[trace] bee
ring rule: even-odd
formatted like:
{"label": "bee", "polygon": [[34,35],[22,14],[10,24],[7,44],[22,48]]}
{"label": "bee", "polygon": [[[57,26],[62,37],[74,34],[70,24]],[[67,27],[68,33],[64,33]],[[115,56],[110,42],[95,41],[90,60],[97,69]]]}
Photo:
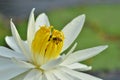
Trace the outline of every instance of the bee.
{"label": "bee", "polygon": [[53,38],[53,41],[57,41],[61,42],[63,40],[61,38],[57,37]]}
{"label": "bee", "polygon": [[58,44],[63,41],[61,38],[57,37],[52,37],[52,35],[51,35],[48,41],[52,41],[51,40],[57,44]]}
{"label": "bee", "polygon": [[57,45],[62,42],[62,39],[58,37],[54,37],[53,40],[56,44]]}

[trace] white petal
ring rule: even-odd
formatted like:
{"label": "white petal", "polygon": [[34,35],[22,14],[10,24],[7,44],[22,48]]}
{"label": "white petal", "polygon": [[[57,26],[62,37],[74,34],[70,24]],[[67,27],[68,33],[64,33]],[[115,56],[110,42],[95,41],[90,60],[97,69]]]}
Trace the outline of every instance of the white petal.
{"label": "white petal", "polygon": [[63,71],[68,74],[72,76],[80,79],[81,80],[102,80],[102,79],[95,77],[92,76],[84,73],[79,72],[66,68],[62,68],[62,72]]}
{"label": "white petal", "polygon": [[22,69],[16,68],[12,67],[14,68],[11,68],[0,71],[0,79],[3,80],[9,80],[14,77],[28,70],[24,69]]}
{"label": "white petal", "polygon": [[75,80],[73,78],[68,75],[64,72],[58,69],[59,70],[54,70],[53,72],[56,77],[60,80]]}
{"label": "white petal", "polygon": [[24,61],[19,60],[15,58],[12,58],[12,60],[15,64],[16,62],[16,65],[20,66],[18,67],[28,68],[31,69],[29,68],[34,68],[36,67],[32,64]]}
{"label": "white petal", "polygon": [[107,46],[101,46],[90,48],[84,50],[80,50],[75,52],[74,53],[69,55],[66,59],[67,60],[63,60],[65,61],[61,64],[65,65],[74,63],[85,60],[94,56],[98,54],[107,48],[109,46],[105,45]]}
{"label": "white petal", "polygon": [[27,74],[23,80],[42,80],[42,72],[39,71],[41,70],[34,69],[32,70]]}
{"label": "white petal", "polygon": [[30,58],[29,57],[30,61],[33,61],[33,54],[31,50],[30,46],[29,46],[27,41],[23,41],[23,44],[26,50],[28,55]]}
{"label": "white petal", "polygon": [[63,60],[60,56],[59,58],[48,62],[48,63],[45,64],[40,67],[41,68],[45,70],[49,70],[49,69],[57,67],[62,61]]}
{"label": "white petal", "polygon": [[10,58],[14,57],[22,60],[26,60],[24,56],[23,55],[9,49],[4,47],[0,47],[0,56],[1,56],[5,57]]}
{"label": "white petal", "polygon": [[3,80],[9,80],[14,77],[28,70],[27,68],[20,68],[15,65],[15,63],[14,65],[10,59],[0,58],[0,79]]}
{"label": "white petal", "polygon": [[14,67],[16,65],[14,64],[13,64],[11,60],[7,58],[1,57],[0,58],[0,71],[4,69],[6,69],[10,67]]}
{"label": "white petal", "polygon": [[31,44],[34,37],[35,31],[35,25],[34,12],[35,8],[33,8],[30,14],[29,20],[28,23],[28,28],[27,35],[27,39],[29,46],[30,48],[31,46]]}
{"label": "white petal", "polygon": [[13,37],[7,37],[9,36],[5,37],[5,39],[7,43],[9,46],[10,47],[17,52],[20,53],[22,52],[15,41]]}
{"label": "white petal", "polygon": [[74,51],[77,45],[77,43],[75,43],[68,53],[66,55],[62,54],[64,55],[64,60]]}
{"label": "white petal", "polygon": [[11,25],[12,34],[17,44],[26,57],[30,60],[30,55],[28,51],[26,49],[23,43],[23,42],[20,37],[15,26],[12,21],[13,20],[10,21]]}
{"label": "white petal", "polygon": [[48,80],[58,80],[53,74],[52,72],[48,71],[44,73],[46,74],[45,75],[47,79]]}
{"label": "white petal", "polygon": [[62,51],[66,50],[73,42],[77,37],[79,34],[81,30],[85,20],[85,15],[84,14],[80,16],[79,16],[74,19],[68,24],[63,28],[62,32],[64,33],[65,37],[65,39],[63,49]]}
{"label": "white petal", "polygon": [[47,25],[45,26],[50,26],[50,25],[47,15],[44,13],[41,14],[37,17],[35,25],[36,27],[36,31],[41,27],[39,26]]}
{"label": "white petal", "polygon": [[87,71],[93,69],[91,68],[93,67],[89,66],[79,63],[75,63],[68,65],[64,65],[64,66],[69,68],[72,69],[79,71]]}
{"label": "white petal", "polygon": [[28,71],[32,71],[30,70],[27,71],[22,73],[16,76],[9,80],[23,80],[25,76],[30,72]]}
{"label": "white petal", "polygon": [[45,74],[42,75],[42,80],[47,80],[47,76],[46,78]]}

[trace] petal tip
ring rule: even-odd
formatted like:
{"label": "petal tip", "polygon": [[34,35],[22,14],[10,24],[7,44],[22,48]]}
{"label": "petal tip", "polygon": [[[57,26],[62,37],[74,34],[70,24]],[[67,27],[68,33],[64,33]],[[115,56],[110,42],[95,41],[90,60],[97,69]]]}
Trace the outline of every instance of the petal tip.
{"label": "petal tip", "polygon": [[92,70],[92,66],[89,66],[89,70]]}
{"label": "petal tip", "polygon": [[7,37],[6,35],[5,40],[8,40],[8,36]]}
{"label": "petal tip", "polygon": [[41,13],[42,16],[47,16],[46,13]]}
{"label": "petal tip", "polygon": [[80,15],[84,18],[87,16],[84,14]]}
{"label": "petal tip", "polygon": [[14,26],[13,19],[11,17],[10,22],[11,28],[13,24]]}
{"label": "petal tip", "polygon": [[30,16],[34,15],[35,8],[34,7],[31,11]]}
{"label": "petal tip", "polygon": [[35,8],[33,8],[32,11],[33,13],[35,10]]}
{"label": "petal tip", "polygon": [[108,48],[108,45],[104,45],[102,46],[103,48],[104,49]]}
{"label": "petal tip", "polygon": [[35,9],[34,7],[31,11],[31,14],[34,14]]}
{"label": "petal tip", "polygon": [[82,14],[81,17],[84,23],[86,16],[85,14],[84,14]]}
{"label": "petal tip", "polygon": [[79,19],[85,20],[86,16],[87,15],[83,14],[77,17],[81,18]]}
{"label": "petal tip", "polygon": [[15,24],[13,22],[11,17],[10,22],[11,28],[15,26],[12,26]]}
{"label": "petal tip", "polygon": [[10,19],[10,23],[13,23],[12,18]]}

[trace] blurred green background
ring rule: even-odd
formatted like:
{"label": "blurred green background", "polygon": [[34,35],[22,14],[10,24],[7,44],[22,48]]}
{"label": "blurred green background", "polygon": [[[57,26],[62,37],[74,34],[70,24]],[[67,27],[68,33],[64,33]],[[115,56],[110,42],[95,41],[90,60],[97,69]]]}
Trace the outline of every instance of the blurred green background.
{"label": "blurred green background", "polygon": [[[107,49],[100,54],[96,56],[95,57],[85,61],[83,63],[93,66],[93,71],[111,71],[120,70],[120,31],[120,5],[118,4],[101,4],[97,5],[78,5],[69,7],[59,8],[47,11],[46,12],[50,20],[52,26],[53,25],[56,29],[60,29],[60,30],[69,22],[74,18],[81,14],[85,14],[86,16],[86,18],[84,26],[80,34],[76,40],[78,43],[76,50],[88,48],[100,45],[109,45],[108,49]],[[5,36],[11,35],[9,23],[9,19],[11,18],[5,18],[4,15],[0,15],[0,45],[3,46],[7,46],[7,45],[4,40]],[[28,16],[22,19],[16,18],[15,19],[13,18],[14,23],[15,23],[20,34],[22,38],[23,39],[25,40],[26,39],[26,35],[27,27]],[[42,12],[38,11],[37,14],[41,13]],[[28,14],[30,12],[29,10]],[[37,16],[36,14],[35,16]],[[116,80],[118,80],[117,78]]]}

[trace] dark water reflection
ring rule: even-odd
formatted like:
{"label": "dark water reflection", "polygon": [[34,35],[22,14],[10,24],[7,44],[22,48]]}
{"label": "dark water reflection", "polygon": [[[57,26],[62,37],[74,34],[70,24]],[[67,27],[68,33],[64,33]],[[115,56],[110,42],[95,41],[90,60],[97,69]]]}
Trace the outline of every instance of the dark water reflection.
{"label": "dark water reflection", "polygon": [[20,17],[25,15],[29,13],[27,12],[30,12],[32,8],[36,8],[36,11],[45,11],[53,9],[60,7],[69,6],[67,5],[71,6],[69,5],[74,5],[81,2],[81,0],[0,0],[0,13],[2,13],[8,16],[13,16]]}
{"label": "dark water reflection", "polygon": [[59,7],[59,8],[62,7],[67,7],[77,5],[92,4],[100,3],[103,4],[107,4],[120,3],[120,0],[0,0],[0,13],[1,13],[9,17],[15,16],[16,17],[25,17],[23,16],[28,15],[28,12],[30,12],[32,8],[36,8],[36,11],[42,11],[40,12],[47,11],[53,9],[55,9]]}

